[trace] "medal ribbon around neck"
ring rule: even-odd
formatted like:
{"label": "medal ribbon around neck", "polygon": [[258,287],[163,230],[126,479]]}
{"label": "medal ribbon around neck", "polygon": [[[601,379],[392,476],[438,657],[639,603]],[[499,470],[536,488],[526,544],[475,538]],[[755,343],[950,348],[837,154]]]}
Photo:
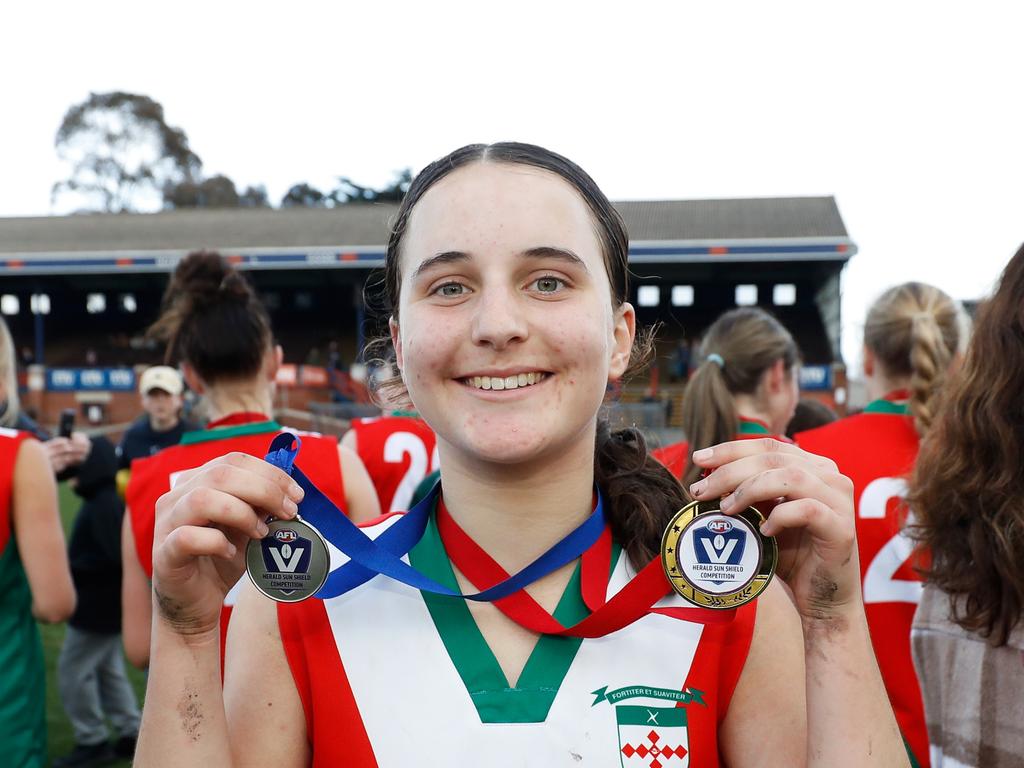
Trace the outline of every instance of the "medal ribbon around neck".
{"label": "medal ribbon around neck", "polygon": [[515,575],[477,594],[467,595],[454,591],[425,575],[401,559],[422,537],[439,490],[438,485],[418,504],[375,539],[371,539],[346,517],[293,463],[302,442],[294,434],[283,433],[274,438],[265,460],[288,473],[306,492],[300,506],[301,517],[324,537],[351,560],[332,572],[315,596],[324,600],[338,596],[381,574],[420,590],[482,602],[495,601],[521,590],[527,585],[577,559],[599,539],[606,525],[600,496],[593,512],[583,523],[535,561]]}
{"label": "medal ribbon around neck", "polygon": [[[527,567],[511,576],[455,524],[439,499],[439,482],[423,500],[375,539],[369,538],[314,485],[294,463],[301,444],[299,437],[284,432],[273,439],[265,460],[288,473],[306,493],[300,505],[301,516],[351,560],[330,573],[315,597],[325,600],[345,593],[381,574],[422,591],[479,602],[491,602],[523,627],[539,633],[597,638],[623,628],[650,612],[702,623],[723,623],[731,620],[734,612],[675,607],[655,608],[654,604],[672,590],[657,557],[606,603],[605,596],[611,556],[611,533],[606,523],[600,491],[593,511],[584,522]],[[523,590],[527,585],[582,557],[583,599],[593,614],[569,628],[565,627]],[[466,595],[431,579],[401,559],[422,537],[436,499],[442,539],[454,565],[482,592]]]}
{"label": "medal ribbon around neck", "polygon": [[[734,618],[735,610],[710,610],[693,607],[654,607],[659,600],[673,590],[664,573],[660,558],[656,558],[631,579],[625,587],[606,601],[607,584],[611,565],[612,540],[610,528],[606,525],[599,540],[583,553],[581,559],[581,590],[583,601],[592,614],[570,627],[565,627],[538,603],[524,590],[495,601],[494,605],[508,617],[525,628],[541,634],[560,635],[590,638],[601,637],[624,628],[650,612],[678,619],[707,624],[729,623]],[[437,526],[443,544],[453,564],[477,589],[509,579],[508,573],[457,524],[445,507],[443,499],[439,499],[437,506]]]}

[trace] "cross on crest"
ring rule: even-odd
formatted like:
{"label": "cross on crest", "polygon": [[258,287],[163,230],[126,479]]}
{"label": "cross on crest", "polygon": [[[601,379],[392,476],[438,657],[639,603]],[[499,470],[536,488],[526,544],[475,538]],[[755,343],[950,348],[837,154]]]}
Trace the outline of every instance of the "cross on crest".
{"label": "cross on crest", "polygon": [[661,738],[657,731],[651,730],[647,735],[646,739],[635,747],[628,742],[620,749],[627,759],[637,756],[644,761],[649,757],[648,768],[661,768],[664,764],[662,760],[668,761],[673,758],[683,759],[687,753],[686,747],[679,745],[672,747],[659,745]]}

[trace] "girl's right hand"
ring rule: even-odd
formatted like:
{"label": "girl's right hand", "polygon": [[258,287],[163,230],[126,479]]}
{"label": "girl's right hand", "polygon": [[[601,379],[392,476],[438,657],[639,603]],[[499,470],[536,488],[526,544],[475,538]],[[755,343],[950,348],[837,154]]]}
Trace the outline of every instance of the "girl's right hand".
{"label": "girl's right hand", "polygon": [[175,632],[185,636],[205,635],[218,632],[221,607],[225,596],[243,574],[248,540],[262,538],[268,530],[264,521],[269,515],[283,520],[294,518],[303,495],[302,489],[287,473],[258,458],[242,453],[230,453],[182,474],[171,491],[162,496],[156,504],[153,559],[153,583],[156,616]]}

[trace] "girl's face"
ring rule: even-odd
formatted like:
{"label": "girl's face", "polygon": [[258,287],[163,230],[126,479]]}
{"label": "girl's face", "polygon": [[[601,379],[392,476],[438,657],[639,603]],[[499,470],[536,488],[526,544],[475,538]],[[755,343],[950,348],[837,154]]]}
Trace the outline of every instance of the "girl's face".
{"label": "girl's face", "polygon": [[499,463],[516,463],[565,455],[568,447],[587,439],[592,450],[596,417],[609,381],[621,376],[627,367],[634,334],[634,313],[629,303],[613,309],[607,273],[593,218],[585,202],[571,185],[552,173],[520,165],[475,163],[456,170],[429,189],[412,211],[402,246],[399,316],[390,323],[398,364],[415,407],[443,441],[468,458]]}

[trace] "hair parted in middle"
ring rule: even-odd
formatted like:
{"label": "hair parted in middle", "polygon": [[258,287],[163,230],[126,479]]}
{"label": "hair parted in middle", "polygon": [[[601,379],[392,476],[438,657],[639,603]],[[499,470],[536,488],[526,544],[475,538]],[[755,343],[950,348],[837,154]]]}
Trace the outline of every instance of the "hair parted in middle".
{"label": "hair parted in middle", "polygon": [[731,310],[719,316],[706,331],[700,349],[702,361],[688,383],[683,397],[681,418],[682,426],[688,445],[688,458],[681,482],[687,487],[698,479],[701,470],[692,463],[692,453],[697,450],[734,439],[741,426],[732,395],[755,393],[765,371],[781,359],[788,372],[799,362],[799,350],[789,331],[774,317],[760,308],[746,307]]}
{"label": "hair parted in middle", "polygon": [[[535,145],[513,142],[467,145],[426,166],[414,179],[394,219],[385,257],[382,306],[400,324],[399,310],[401,282],[400,260],[403,240],[412,210],[423,196],[433,185],[460,168],[476,163],[490,163],[527,166],[555,175],[570,185],[582,198],[590,210],[601,246],[614,309],[618,309],[629,297],[628,236],[620,215],[590,176],[572,161],[554,152]],[[657,554],[667,520],[689,499],[678,482],[660,463],[649,456],[644,438],[637,429],[612,430],[603,418],[598,421],[595,461],[595,478],[606,498],[613,533],[626,550],[635,566],[641,567]],[[653,355],[653,336],[649,330],[637,333],[626,376],[645,366]],[[408,394],[399,375],[379,383],[382,399],[388,403],[408,402]],[[387,360],[391,340],[382,338],[370,343],[367,350],[367,359]]]}

